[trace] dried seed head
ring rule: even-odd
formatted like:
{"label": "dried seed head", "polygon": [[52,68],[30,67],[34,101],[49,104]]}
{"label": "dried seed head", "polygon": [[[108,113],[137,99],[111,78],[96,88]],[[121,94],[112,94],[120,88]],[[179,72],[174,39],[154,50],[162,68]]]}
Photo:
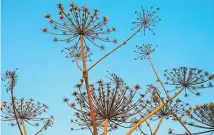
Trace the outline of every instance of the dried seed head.
{"label": "dried seed head", "polygon": [[143,28],[144,34],[144,36],[147,29],[153,33],[155,36],[155,32],[151,29],[156,26],[154,25],[156,24],[161,20],[158,16],[154,15],[156,14],[158,10],[160,10],[159,8],[155,9],[154,10],[152,6],[149,10],[145,10],[142,6],[142,12],[138,13],[139,12],[135,12],[136,16],[137,14],[137,20],[131,24],[135,24],[135,27],[133,29],[141,27],[139,28]]}
{"label": "dried seed head", "polygon": [[76,6],[74,2],[73,1],[70,5],[70,10],[67,12],[64,11],[64,7],[61,3],[56,6],[59,8],[59,20],[61,20],[57,22],[57,21],[50,18],[50,14],[46,14],[44,18],[47,18],[51,25],[54,29],[54,32],[48,31],[44,31],[47,33],[58,36],[52,41],[57,42],[63,42],[63,41],[67,43],[73,42],[78,45],[78,48],[80,48],[80,44],[79,40],[81,35],[83,38],[84,45],[90,46],[89,43],[101,49],[105,49],[102,45],[98,45],[95,41],[110,42],[115,42],[115,40],[112,40],[105,36],[110,33],[115,31],[115,28],[110,29],[106,28],[106,24],[108,23],[108,19],[105,15],[101,20],[98,15],[98,11],[96,8],[94,11],[90,11],[87,6],[84,6],[80,7]]}
{"label": "dried seed head", "polygon": [[141,46],[136,45],[138,46],[136,46],[137,49],[138,50],[134,52],[137,53],[139,56],[135,58],[135,60],[139,59],[143,60],[144,59],[148,59],[150,57],[151,53],[154,53],[157,46],[153,47],[153,45],[151,44],[144,44]]}
{"label": "dried seed head", "polygon": [[[209,77],[212,76],[212,74],[210,75],[208,72],[204,71],[201,69],[193,68],[181,67],[179,68],[173,68],[172,71],[165,70],[165,71],[164,75],[167,81],[166,80],[165,84],[174,86],[176,87],[174,91],[183,88],[185,89],[185,96],[187,96],[187,90],[196,95],[199,96],[200,94],[201,93],[195,91],[198,89],[201,89],[213,87],[211,81],[214,80]],[[171,92],[170,90],[169,92]]]}

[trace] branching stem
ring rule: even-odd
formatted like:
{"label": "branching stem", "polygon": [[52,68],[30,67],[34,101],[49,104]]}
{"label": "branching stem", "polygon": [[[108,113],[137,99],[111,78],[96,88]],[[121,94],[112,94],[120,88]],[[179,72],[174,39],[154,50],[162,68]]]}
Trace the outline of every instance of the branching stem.
{"label": "branching stem", "polygon": [[90,112],[93,128],[93,133],[94,135],[98,135],[96,123],[95,115],[92,102],[91,94],[88,80],[88,72],[86,70],[86,63],[84,50],[84,46],[83,35],[80,35],[81,52],[82,56],[83,66],[83,75],[85,82],[87,92],[88,100],[90,108]]}

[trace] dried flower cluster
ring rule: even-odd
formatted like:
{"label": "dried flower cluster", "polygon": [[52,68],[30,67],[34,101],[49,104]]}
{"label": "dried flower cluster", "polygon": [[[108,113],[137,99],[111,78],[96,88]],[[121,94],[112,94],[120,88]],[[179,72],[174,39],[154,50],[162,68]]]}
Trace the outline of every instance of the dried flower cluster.
{"label": "dried flower cluster", "polygon": [[[130,128],[131,127],[130,123],[133,123],[133,116],[137,114],[142,111],[145,107],[144,103],[142,102],[143,96],[142,96],[135,101],[134,98],[137,91],[140,87],[141,86],[137,85],[133,88],[131,88],[120,81],[118,81],[123,79],[119,78],[116,74],[110,74],[110,79],[117,83],[104,83],[104,81],[100,80],[97,83],[97,85],[90,85],[90,90],[91,88],[94,109],[96,116],[97,125],[99,128],[103,128],[104,122],[107,118],[109,127],[108,125],[108,130],[112,130],[117,128],[119,126],[126,128]],[[72,108],[76,111],[75,116],[76,114],[76,120],[72,120],[72,122],[78,124],[79,126],[83,126],[82,130],[91,127],[91,119],[89,114],[90,112],[86,93],[81,91],[81,86],[78,86],[77,88],[79,92],[75,91],[71,94],[75,97],[76,103],[73,102],[69,103],[68,97],[63,100]]]}
{"label": "dried flower cluster", "polygon": [[39,102],[35,103],[33,98],[28,99],[30,100],[24,101],[24,98],[18,99],[16,99],[13,93],[14,93],[14,88],[17,82],[17,80],[18,76],[16,72],[18,70],[16,69],[12,71],[7,70],[3,75],[2,73],[2,80],[7,82],[5,86],[7,92],[10,91],[11,101],[8,102],[4,101],[2,102],[1,107],[1,120],[4,121],[12,122],[11,125],[11,126],[15,126],[17,125],[21,134],[22,135],[23,135],[23,132],[20,126],[21,125],[23,126],[24,134],[25,135],[27,134],[26,128],[24,123],[26,122],[28,124],[32,126],[38,126],[42,125],[40,130],[34,135],[36,135],[45,130],[49,127],[53,125],[53,116],[47,117],[42,117],[42,114],[46,112],[48,108],[47,105],[43,104],[42,104]]}
{"label": "dried flower cluster", "polygon": [[17,82],[17,73],[15,72],[19,69],[16,69],[12,71],[7,70],[3,75],[2,73],[2,77],[1,80],[4,81],[8,81],[5,86],[6,88],[7,93],[9,91],[13,91],[13,89],[15,86]]}
{"label": "dried flower cluster", "polygon": [[194,134],[206,134],[204,133],[210,134],[210,135],[214,133],[214,104],[212,101],[212,103],[201,105],[195,105],[195,108],[194,108],[190,110],[186,110],[186,113],[192,121],[195,121],[193,122],[189,122],[187,123],[188,125],[193,127],[200,128],[201,130],[201,132],[197,133]]}
{"label": "dried flower cluster", "polygon": [[157,46],[153,48],[153,45],[151,44],[143,44],[142,46],[138,46],[137,44],[136,49],[137,47],[138,51],[133,51],[139,55],[136,59],[135,57],[135,60],[139,59],[143,60],[144,59],[148,59],[148,57],[152,54],[150,53],[154,53]]}
{"label": "dried flower cluster", "polygon": [[214,79],[214,74],[210,74],[209,72],[204,71],[201,69],[193,68],[182,67],[178,68],[173,68],[171,71],[165,70],[164,77],[165,75],[167,82],[166,80],[165,84],[174,86],[176,88],[168,92],[179,90],[177,89],[184,88],[185,90],[185,96],[187,96],[187,90],[196,95],[200,95],[200,93],[195,91],[198,89],[209,88],[213,87],[213,85],[210,81]]}
{"label": "dried flower cluster", "polygon": [[[172,118],[170,119],[176,120],[174,114],[181,116],[184,116],[186,108],[190,108],[189,104],[183,102],[179,99],[177,99],[174,101],[168,102],[164,107],[157,112],[157,113],[150,117],[150,120],[154,120],[154,121],[159,119],[163,117],[166,119]],[[155,86],[151,85],[149,85],[147,89],[150,92],[146,92],[149,93],[145,95],[150,95],[148,99],[146,100],[147,106],[146,105],[147,111],[149,113],[154,110],[154,109],[162,104],[163,103],[161,102],[166,100],[162,97],[160,97],[161,93],[160,92]]]}
{"label": "dried flower cluster", "polygon": [[[19,121],[19,123],[22,123],[22,119],[23,120],[27,123],[32,126],[39,126],[39,123],[43,123],[41,125],[45,126],[45,129],[50,126],[52,126],[53,121],[52,123],[53,116],[49,117],[51,118],[46,117],[42,117],[42,114],[46,112],[48,108],[47,105],[43,104],[39,103],[41,102],[34,103],[34,99],[32,99],[32,98],[26,101],[24,101],[24,98],[20,98],[22,99],[14,99],[15,101],[15,105],[17,117]],[[15,121],[15,117],[14,112],[12,108],[12,103],[8,103],[4,101],[2,104],[2,106],[1,111],[3,115],[1,117],[3,121]],[[14,126],[18,123],[11,123],[11,126]]]}
{"label": "dried flower cluster", "polygon": [[152,7],[148,10],[146,10],[142,7],[141,6],[142,10],[140,13],[136,12],[135,12],[137,15],[137,21],[133,22],[133,24],[137,25],[132,29],[134,29],[138,27],[142,27],[144,30],[144,36],[145,34],[146,29],[148,29],[150,31],[155,35],[155,33],[152,29],[153,26],[154,28],[156,23],[157,24],[161,19],[157,16],[156,15],[157,11],[161,9],[160,8],[156,8],[155,11],[153,7]]}
{"label": "dried flower cluster", "polygon": [[52,26],[55,31],[56,32],[50,32],[47,28],[43,28],[42,31],[46,33],[52,34],[57,36],[61,36],[62,38],[63,39],[56,37],[52,40],[55,42],[62,41],[66,41],[64,42],[69,43],[75,40],[76,40],[76,44],[78,44],[80,40],[80,36],[82,35],[83,36],[85,45],[89,47],[87,43],[86,44],[86,40],[88,41],[97,47],[101,49],[105,49],[103,45],[98,45],[95,41],[95,40],[107,42],[113,42],[117,43],[117,40],[112,40],[104,36],[116,30],[113,26],[113,28],[106,28],[106,26],[108,22],[108,19],[105,15],[102,19],[98,16],[99,12],[96,8],[94,11],[90,11],[87,6],[78,7],[74,2],[71,2],[70,6],[68,11],[66,12],[63,5],[61,3],[57,5],[58,9],[59,19],[61,21],[56,21],[52,18],[50,14],[46,14],[45,16],[48,20]]}
{"label": "dried flower cluster", "polygon": [[[82,51],[80,46],[79,46],[76,44],[70,47],[68,47],[61,51],[64,52],[66,54],[66,58],[70,58],[72,59],[72,63],[73,62],[80,60],[82,61],[82,57],[81,52]],[[84,46],[85,54],[85,56],[84,54],[86,60],[91,61],[90,55],[91,56],[92,54],[90,48],[88,46]]]}
{"label": "dried flower cluster", "polygon": [[[173,129],[169,128],[168,134],[179,135],[185,135],[214,134],[214,103],[203,105],[197,105],[193,108],[181,101],[178,97],[181,92],[185,91],[185,96],[187,96],[187,90],[196,95],[201,95],[195,90],[213,87],[212,80],[214,80],[214,75],[201,69],[184,67],[174,68],[171,71],[165,70],[164,75],[167,81],[162,81],[154,67],[150,55],[154,53],[157,46],[150,44],[144,44],[140,46],[136,46],[137,50],[134,52],[139,55],[134,59],[148,59],[156,76],[157,82],[161,85],[161,89],[149,84],[147,90],[137,96],[138,92],[141,88],[140,84],[137,84],[133,87],[129,87],[122,78],[113,73],[108,72],[109,76],[106,77],[111,81],[105,83],[102,79],[93,84],[89,84],[89,71],[101,61],[125,44],[143,29],[144,36],[147,29],[155,35],[153,29],[157,23],[161,20],[156,14],[160,9],[151,7],[148,11],[142,7],[141,12],[135,12],[137,16],[137,20],[133,22],[136,31],[124,41],[89,67],[88,68],[87,61],[91,61],[91,47],[95,46],[102,50],[106,49],[102,43],[107,42],[117,43],[116,39],[110,39],[107,35],[117,30],[113,27],[107,29],[108,19],[106,16],[100,18],[98,9],[90,11],[87,6],[78,7],[74,2],[71,2],[67,11],[61,3],[57,4],[59,18],[55,21],[49,13],[44,16],[51,25],[53,29],[43,28],[42,32],[54,35],[53,42],[65,42],[71,45],[62,50],[66,57],[72,59],[72,62],[76,62],[77,67],[82,71],[82,78],[79,83],[75,85],[75,89],[72,94],[72,101],[66,97],[62,100],[74,110],[75,118],[70,121],[80,127],[77,128],[71,128],[71,130],[81,130],[88,129],[94,135],[98,135],[98,129],[104,129],[103,135],[107,135],[107,132],[117,129],[119,127],[126,128],[130,128],[126,135],[130,135],[134,130],[139,129],[142,135],[147,135],[142,128],[142,123],[145,122],[149,128],[151,135],[156,135],[162,123],[162,119],[171,119],[179,122],[187,132],[184,134],[176,134]],[[2,101],[1,110],[1,120],[12,122],[11,126],[18,126],[21,135],[27,135],[27,131],[24,123],[33,126],[38,126],[42,125],[41,128],[35,135],[37,135],[44,130],[53,125],[53,116],[45,117],[43,115],[48,109],[47,105],[35,102],[33,98],[25,101],[24,98],[16,99],[13,92],[17,81],[16,69],[13,71],[6,71],[2,76],[2,81],[7,81],[6,85],[6,91],[11,93],[11,102]],[[204,130],[196,133],[191,133],[187,127],[189,126]],[[160,120],[154,131],[152,129],[149,122]],[[188,116],[193,122],[181,121],[184,116]],[[177,92],[172,97],[169,93],[174,91]],[[161,93],[162,88],[166,95],[164,97]],[[166,89],[165,85],[173,86]],[[79,60],[83,66],[78,65]]]}

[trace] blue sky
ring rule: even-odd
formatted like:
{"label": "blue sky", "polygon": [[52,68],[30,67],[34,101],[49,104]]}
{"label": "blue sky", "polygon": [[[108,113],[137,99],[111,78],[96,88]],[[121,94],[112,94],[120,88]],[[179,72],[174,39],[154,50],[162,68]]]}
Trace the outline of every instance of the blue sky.
{"label": "blue sky", "polygon": [[[147,43],[158,45],[156,52],[152,56],[154,64],[161,77],[163,78],[163,72],[166,68],[170,68],[183,66],[201,68],[214,74],[214,65],[213,61],[214,55],[214,26],[214,1],[208,0],[202,3],[201,0],[181,0],[177,1],[164,0],[160,1],[142,0],[117,0],[90,0],[86,1],[82,0],[76,0],[76,5],[87,5],[90,9],[99,8],[101,16],[108,15],[109,21],[108,26],[116,26],[117,32],[111,35],[112,38],[117,38],[120,43],[133,33],[130,29],[134,26],[130,23],[136,19],[134,11],[140,11],[141,5],[148,9],[151,6],[160,8],[158,15],[162,20],[155,28],[156,35],[155,36],[148,32],[145,37],[143,33],[139,33],[125,46],[118,50],[90,71],[90,82],[94,82],[99,79],[106,79],[107,71],[113,72],[124,78],[124,80],[132,86],[137,83],[141,84],[144,89],[147,84],[154,83],[156,79],[152,71],[148,61],[133,61],[136,56],[134,53],[135,46]],[[20,1],[14,0],[2,0],[2,72],[8,69],[12,70],[19,67],[18,74],[19,76],[17,85],[15,89],[15,93],[17,97],[23,97],[27,98],[34,97],[34,99],[46,104],[50,107],[47,115],[52,114],[55,116],[55,125],[41,135],[66,135],[73,134],[84,135],[90,132],[85,131],[71,132],[69,129],[73,126],[69,121],[73,116],[72,110],[66,105],[62,103],[62,98],[70,95],[81,76],[81,74],[73,63],[69,59],[65,59],[60,50],[69,45],[61,43],[52,43],[52,36],[42,33],[40,29],[49,26],[47,20],[43,17],[47,12],[56,16],[57,12],[56,4],[61,1],[55,0],[24,0]],[[201,103],[207,103],[213,101],[213,97],[214,93],[213,89],[200,90],[202,97],[196,97],[191,95],[187,98],[180,96],[184,101],[192,104]],[[169,127],[183,130],[178,123],[165,121],[158,134],[162,135],[167,133]],[[103,53],[98,48],[93,48],[94,55],[92,57],[93,62],[117,45],[105,43],[106,49]],[[10,127],[8,122],[2,122],[2,135],[14,135],[18,134],[18,130],[14,127]],[[127,129],[120,129],[109,134],[111,135],[122,134],[127,133]],[[9,95],[2,88],[2,100],[9,100]],[[71,1],[65,0],[61,2],[67,7]],[[35,129],[28,127],[29,134],[34,133]],[[136,131],[132,135],[137,135],[140,133]]]}

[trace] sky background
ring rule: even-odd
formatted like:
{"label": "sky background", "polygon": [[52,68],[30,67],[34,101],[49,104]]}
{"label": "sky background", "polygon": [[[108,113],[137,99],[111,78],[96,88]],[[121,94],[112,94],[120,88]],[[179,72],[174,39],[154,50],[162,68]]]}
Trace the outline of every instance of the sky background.
{"label": "sky background", "polygon": [[[101,79],[107,80],[105,76],[108,75],[105,71],[116,73],[123,78],[131,87],[138,83],[143,87],[142,92],[144,91],[147,84],[155,83],[156,78],[147,60],[141,61],[135,61],[136,54],[134,54],[135,46],[150,43],[158,46],[155,53],[152,56],[153,62],[162,79],[164,70],[182,66],[201,68],[214,74],[214,65],[213,61],[214,55],[214,0],[207,0],[202,3],[201,0],[172,0],[117,0],[75,0],[77,6],[86,5],[91,9],[96,8],[100,10],[100,16],[108,16],[109,20],[108,26],[116,26],[117,32],[110,35],[111,38],[117,38],[119,43],[123,41],[135,31],[131,31],[132,26],[132,22],[136,20],[135,11],[140,11],[142,6],[149,9],[151,6],[160,8],[158,15],[162,20],[155,28],[155,37],[149,30],[144,37],[142,32],[137,34],[127,45],[121,48],[107,58],[91,70],[89,79],[91,83]],[[56,20],[57,14],[57,9],[56,4],[60,2],[59,0],[2,0],[2,72],[18,68],[18,82],[15,88],[15,95],[27,99],[32,97],[37,101],[47,104],[49,108],[47,115],[53,114],[55,117],[55,124],[45,132],[40,135],[80,135],[91,134],[87,131],[81,131],[71,132],[70,127],[77,127],[68,121],[74,117],[73,112],[67,105],[62,102],[63,97],[70,97],[75,85],[82,76],[73,62],[69,59],[64,59],[65,55],[59,52],[69,44],[59,43],[52,43],[53,36],[41,33],[41,28],[51,27],[44,17],[46,13],[52,14]],[[202,96],[198,97],[191,95],[186,99],[182,94],[180,98],[193,105],[197,103],[203,104],[213,101],[214,89],[205,89],[200,91]],[[163,121],[163,125],[157,135],[166,135],[169,127],[182,131],[183,133],[183,129],[177,122]],[[93,54],[91,64],[117,45],[105,43],[106,50],[101,53],[99,49],[92,47]],[[17,127],[10,127],[8,122],[2,122],[2,135],[19,135]],[[124,134],[129,130],[125,129],[119,129],[109,134],[110,135]],[[2,100],[10,100],[9,95],[2,86]],[[27,126],[29,135],[33,134],[37,129]],[[66,8],[71,1],[65,0],[61,0]],[[137,130],[132,135],[140,134]],[[192,129],[192,133],[199,130]],[[156,125],[155,121],[152,125]]]}

